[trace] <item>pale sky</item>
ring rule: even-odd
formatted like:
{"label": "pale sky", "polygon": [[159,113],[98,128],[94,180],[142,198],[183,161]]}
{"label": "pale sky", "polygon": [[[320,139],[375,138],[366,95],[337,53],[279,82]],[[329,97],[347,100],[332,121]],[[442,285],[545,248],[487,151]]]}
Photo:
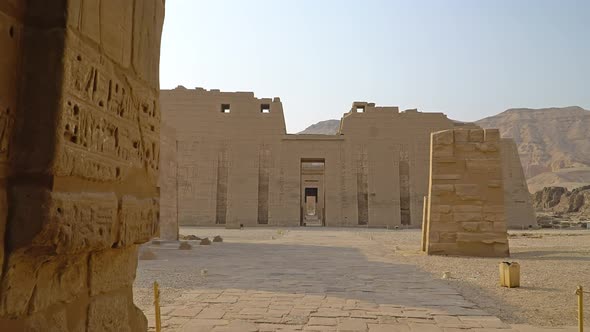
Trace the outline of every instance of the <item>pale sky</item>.
{"label": "pale sky", "polygon": [[586,0],[443,0],[355,0],[167,0],[161,52],[161,88],[168,89],[181,85],[188,88],[201,87],[226,91],[253,91],[257,97],[280,97],[283,104],[288,132],[297,132],[320,120],[338,119],[349,110],[353,101],[369,101],[379,105],[418,109],[427,112],[443,112],[453,119],[470,121],[496,114],[508,108],[523,107],[533,108],[576,105],[590,110],[590,1]]}

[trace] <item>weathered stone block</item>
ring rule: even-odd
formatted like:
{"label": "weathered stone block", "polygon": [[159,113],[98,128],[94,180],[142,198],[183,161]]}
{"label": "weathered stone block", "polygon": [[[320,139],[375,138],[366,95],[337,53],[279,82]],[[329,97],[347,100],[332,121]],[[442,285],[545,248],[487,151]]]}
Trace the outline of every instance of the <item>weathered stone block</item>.
{"label": "weathered stone block", "polygon": [[93,297],[90,303],[88,314],[88,331],[122,332],[128,332],[139,331],[133,329],[130,325],[129,309],[132,305],[132,298],[124,292],[119,292]]}
{"label": "weathered stone block", "polygon": [[456,213],[477,213],[481,215],[482,213],[483,207],[480,205],[453,205],[452,207],[452,211]]}
{"label": "weathered stone block", "polygon": [[439,232],[439,239],[438,243],[455,243],[457,240],[457,233],[455,232]]}
{"label": "weathered stone block", "polygon": [[492,232],[484,232],[472,233],[467,232],[463,233],[458,233],[457,240],[459,242],[478,242],[488,244],[499,243],[506,244],[508,243],[507,234],[498,233]]}
{"label": "weathered stone block", "polygon": [[435,157],[448,158],[450,158],[454,156],[454,150],[452,145],[438,145],[434,147],[433,148],[433,152],[432,152]]}
{"label": "weathered stone block", "polygon": [[485,129],[484,136],[485,136],[484,139],[486,142],[496,142],[500,141],[501,137],[499,129]]}
{"label": "weathered stone block", "polygon": [[88,271],[88,254],[80,254],[69,256],[62,255],[52,257],[41,265],[36,276],[37,282],[35,290],[31,299],[30,308],[31,312],[37,312],[43,310],[56,303],[68,303],[73,301],[82,295],[87,294],[88,290]]}
{"label": "weathered stone block", "polygon": [[469,141],[472,142],[483,142],[484,140],[484,130],[482,129],[470,129],[469,132]]}
{"label": "weathered stone block", "polygon": [[497,142],[486,142],[482,143],[476,143],[475,146],[476,150],[481,152],[488,153],[495,152],[499,151],[499,143]]}
{"label": "weathered stone block", "polygon": [[461,175],[459,174],[436,174],[438,175],[433,175],[432,178],[434,180],[457,180],[461,179]]}
{"label": "weathered stone block", "polygon": [[454,131],[454,139],[455,143],[461,143],[468,142],[469,140],[469,130],[467,129],[457,129],[455,130]]}
{"label": "weathered stone block", "polygon": [[481,213],[477,212],[464,212],[458,213],[460,212],[456,212],[454,213],[453,214],[453,218],[455,222],[460,222],[458,223],[467,222],[478,222],[483,220],[483,217]]}
{"label": "weathered stone block", "polygon": [[137,258],[138,254],[136,245],[127,248],[117,249],[109,249],[90,254],[89,280],[91,296],[118,290],[127,287],[131,287],[135,279],[137,264]]}
{"label": "weathered stone block", "polygon": [[158,220],[159,216],[157,199],[140,199],[130,196],[124,196],[121,201],[121,206],[119,215],[121,226],[120,238],[119,245],[123,246],[127,246],[144,243],[157,234],[158,230]]}
{"label": "weathered stone block", "polygon": [[481,194],[479,186],[476,184],[456,184],[455,187],[455,192],[458,197],[462,200],[478,200],[481,198]]}
{"label": "weathered stone block", "polygon": [[452,145],[454,142],[454,136],[453,131],[445,130],[447,131],[441,131],[433,133],[432,134],[434,146],[441,145]]}
{"label": "weathered stone block", "polygon": [[493,180],[500,180],[499,176],[501,175],[501,167],[500,160],[496,159],[466,159],[466,166],[467,170],[471,173],[486,173],[493,176],[490,178]]}
{"label": "weathered stone block", "polygon": [[48,222],[40,233],[35,239],[35,244],[54,247],[57,253],[72,253],[109,248],[116,242],[118,229],[117,218],[117,199],[114,193],[74,193],[52,192],[50,198],[48,213]]}
{"label": "weathered stone block", "polygon": [[432,211],[430,212],[436,213],[440,213],[447,214],[451,212],[452,211],[452,207],[449,205],[437,205],[435,206],[434,206]]}
{"label": "weathered stone block", "polygon": [[454,185],[448,184],[435,184],[437,185],[432,185],[432,187],[431,189],[433,194],[437,195],[454,192]]}
{"label": "weathered stone block", "polygon": [[464,222],[461,224],[464,231],[471,232],[494,232],[493,225],[491,222],[484,221],[482,222]]}

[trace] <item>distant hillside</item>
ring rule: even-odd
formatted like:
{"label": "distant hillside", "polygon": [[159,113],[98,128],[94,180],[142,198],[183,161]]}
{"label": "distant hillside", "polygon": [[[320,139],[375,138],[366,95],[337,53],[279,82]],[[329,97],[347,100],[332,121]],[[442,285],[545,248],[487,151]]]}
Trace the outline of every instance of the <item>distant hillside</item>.
{"label": "distant hillside", "polygon": [[[534,109],[510,109],[496,115],[474,122],[484,128],[499,128],[503,137],[513,138],[516,142],[525,174],[528,180],[530,192],[535,192],[545,187],[554,186],[566,187],[571,190],[576,187],[590,184],[590,111],[574,106],[574,107]],[[340,120],[327,120],[312,125],[300,134],[336,134],[339,128]]]}
{"label": "distant hillside", "polygon": [[475,123],[485,128],[499,128],[503,137],[513,138],[517,145],[523,168],[529,184],[529,191],[534,192],[548,186],[560,186],[572,189],[590,183],[590,112],[579,107],[567,107],[565,108],[526,109],[510,109],[497,115],[480,120]]}
{"label": "distant hillside", "polygon": [[340,120],[325,120],[312,125],[297,134],[315,134],[330,135],[334,135],[338,133],[339,128],[340,124]]}

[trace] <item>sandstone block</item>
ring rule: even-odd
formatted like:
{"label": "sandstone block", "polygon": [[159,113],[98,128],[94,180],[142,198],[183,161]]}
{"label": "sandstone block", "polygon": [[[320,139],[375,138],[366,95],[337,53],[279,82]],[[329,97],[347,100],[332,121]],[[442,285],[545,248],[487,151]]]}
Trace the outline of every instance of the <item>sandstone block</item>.
{"label": "sandstone block", "polygon": [[467,129],[458,129],[454,130],[454,141],[457,143],[464,143],[469,141],[469,130]]}
{"label": "sandstone block", "polygon": [[500,141],[501,137],[499,129],[485,129],[484,135],[485,137],[484,138],[486,142],[496,142]]}
{"label": "sandstone block", "polygon": [[132,305],[132,298],[130,292],[116,292],[118,293],[109,294],[93,297],[91,300],[88,312],[88,331],[122,332],[128,332],[139,331],[131,328],[129,311]]}
{"label": "sandstone block", "polygon": [[435,185],[432,185],[432,190],[433,194],[437,195],[446,193],[450,193],[454,192],[454,185],[446,184],[439,184]]}
{"label": "sandstone block", "polygon": [[461,225],[463,230],[467,231],[468,232],[494,232],[493,224],[490,222],[484,221],[482,222],[463,222]]}
{"label": "sandstone block", "polygon": [[453,215],[454,221],[459,223],[468,222],[478,222],[483,220],[483,217],[482,213],[476,212],[464,212],[458,213],[460,212],[454,212]]}
{"label": "sandstone block", "polygon": [[452,207],[452,211],[456,213],[466,213],[464,212],[471,213],[477,213],[481,214],[483,209],[484,208],[480,205],[453,205]]}
{"label": "sandstone block", "polygon": [[156,199],[138,199],[132,196],[124,196],[121,201],[121,209],[119,214],[121,226],[120,239],[119,244],[122,246],[130,246],[136,244],[141,244],[148,241],[157,234],[158,228],[158,203]]}
{"label": "sandstone block", "polygon": [[431,212],[434,213],[440,213],[447,214],[451,212],[452,210],[452,209],[451,205],[438,205],[434,206]]}
{"label": "sandstone block", "polygon": [[457,232],[439,232],[439,239],[438,243],[455,243],[457,240]]}
{"label": "sandstone block", "polygon": [[69,256],[62,255],[52,257],[41,265],[36,277],[37,281],[36,287],[31,300],[30,307],[33,312],[37,312],[43,310],[56,303],[68,303],[73,301],[80,296],[87,293],[88,289],[87,281],[88,271],[88,265],[87,267],[88,257],[87,253]]}
{"label": "sandstone block", "polygon": [[434,180],[457,180],[461,179],[461,175],[459,174],[436,174],[438,175],[433,175],[432,178]]}
{"label": "sandstone block", "polygon": [[508,242],[507,238],[507,234],[498,233],[490,232],[484,232],[474,233],[466,232],[464,233],[458,233],[457,240],[459,242],[478,242],[487,244],[500,243],[504,244]]}
{"label": "sandstone block", "polygon": [[480,151],[481,152],[488,153],[495,152],[499,151],[499,143],[497,142],[495,142],[491,141],[493,142],[476,143],[475,146],[476,150]]}
{"label": "sandstone block", "polygon": [[452,158],[454,155],[454,149],[452,145],[438,145],[433,147],[433,151],[432,152],[433,156],[437,157],[438,158]]}
{"label": "sandstone block", "polygon": [[131,286],[135,280],[137,264],[138,251],[136,246],[126,247],[128,248],[114,249],[109,249],[97,252],[91,254],[90,259],[90,269],[89,273],[90,291],[91,296],[110,292]]}
{"label": "sandstone block", "polygon": [[447,130],[445,131],[441,131],[433,133],[432,134],[433,142],[435,146],[438,145],[452,145],[454,142],[454,135],[452,130]]}
{"label": "sandstone block", "polygon": [[481,193],[478,185],[476,184],[456,184],[455,187],[455,192],[458,197],[463,200],[477,200],[481,198]]}
{"label": "sandstone block", "polygon": [[54,192],[50,194],[49,215],[49,222],[39,236],[34,240],[37,245],[50,245],[55,247],[58,253],[69,253],[110,248],[116,240],[118,230],[117,209],[118,209],[116,196],[112,193],[68,193]]}
{"label": "sandstone block", "polygon": [[470,129],[469,132],[469,141],[472,142],[483,142],[484,140],[484,130],[482,129]]}

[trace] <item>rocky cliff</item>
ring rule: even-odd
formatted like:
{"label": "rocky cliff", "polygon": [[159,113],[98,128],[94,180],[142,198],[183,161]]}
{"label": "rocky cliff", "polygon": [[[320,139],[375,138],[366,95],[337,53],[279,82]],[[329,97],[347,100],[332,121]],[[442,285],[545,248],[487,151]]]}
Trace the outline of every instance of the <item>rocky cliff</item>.
{"label": "rocky cliff", "polygon": [[529,183],[529,191],[534,192],[548,186],[557,186],[566,187],[570,189],[590,183],[590,112],[579,107],[568,107],[564,108],[524,109],[510,109],[497,115],[480,120],[475,123],[484,128],[500,128],[502,137],[513,138],[517,145],[524,171]]}
{"label": "rocky cliff", "polygon": [[532,195],[533,203],[535,210],[541,215],[550,215],[556,217],[566,217],[572,220],[590,220],[590,186],[583,186],[570,191],[563,187],[546,187]]}

